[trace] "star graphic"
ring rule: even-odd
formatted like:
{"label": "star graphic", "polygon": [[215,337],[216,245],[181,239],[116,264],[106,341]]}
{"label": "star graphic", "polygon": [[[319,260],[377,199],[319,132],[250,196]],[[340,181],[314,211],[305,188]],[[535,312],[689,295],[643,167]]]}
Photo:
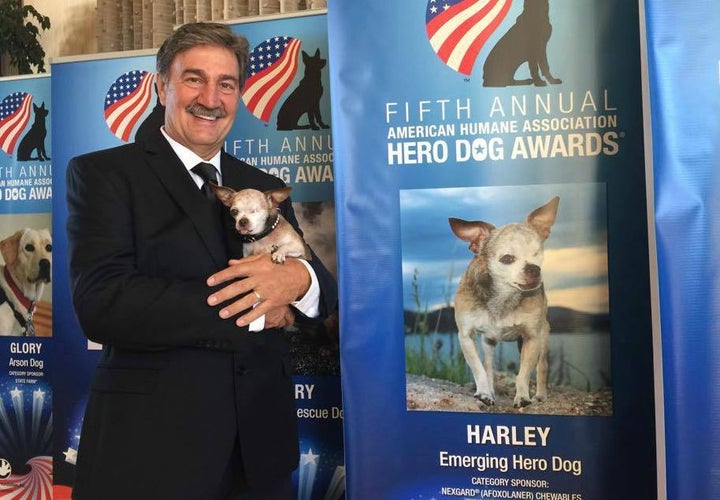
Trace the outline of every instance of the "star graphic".
{"label": "star graphic", "polygon": [[308,453],[302,455],[302,465],[309,464],[307,463],[312,463],[317,464],[317,460],[319,459],[319,455],[317,455],[313,454],[312,449],[309,449]]}
{"label": "star graphic", "polygon": [[69,447],[67,451],[62,453],[65,455],[65,461],[72,464],[76,464],[77,454],[77,450],[73,449],[74,448]]}

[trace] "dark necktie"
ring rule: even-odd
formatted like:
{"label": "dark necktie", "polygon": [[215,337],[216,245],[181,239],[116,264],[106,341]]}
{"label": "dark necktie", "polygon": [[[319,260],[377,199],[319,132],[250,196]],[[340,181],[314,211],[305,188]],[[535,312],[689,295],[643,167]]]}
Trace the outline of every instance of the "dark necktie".
{"label": "dark necktie", "polygon": [[203,183],[201,187],[203,193],[209,200],[214,201],[217,199],[213,191],[209,185],[209,183],[217,184],[217,176],[215,167],[211,164],[207,163],[199,163],[190,170],[203,179]]}

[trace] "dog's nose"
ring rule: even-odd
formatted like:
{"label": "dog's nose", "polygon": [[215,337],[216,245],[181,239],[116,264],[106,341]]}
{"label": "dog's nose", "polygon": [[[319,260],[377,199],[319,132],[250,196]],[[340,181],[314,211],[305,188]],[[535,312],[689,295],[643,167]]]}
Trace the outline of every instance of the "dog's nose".
{"label": "dog's nose", "polygon": [[38,264],[39,268],[38,279],[50,282],[51,278],[51,262],[47,259],[41,259]]}
{"label": "dog's nose", "polygon": [[539,277],[541,273],[541,269],[539,266],[532,264],[527,264],[524,269],[525,275],[531,278],[537,278]]}
{"label": "dog's nose", "polygon": [[238,226],[243,227],[247,226],[249,223],[249,219],[244,217],[240,219],[237,221]]}

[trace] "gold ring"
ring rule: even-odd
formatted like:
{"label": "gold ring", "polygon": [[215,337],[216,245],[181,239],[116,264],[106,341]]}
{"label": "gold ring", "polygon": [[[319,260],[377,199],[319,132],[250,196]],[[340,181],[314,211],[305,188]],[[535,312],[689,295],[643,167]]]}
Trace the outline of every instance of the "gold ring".
{"label": "gold ring", "polygon": [[254,295],[256,296],[257,302],[262,302],[263,299],[261,295],[255,290],[253,290]]}

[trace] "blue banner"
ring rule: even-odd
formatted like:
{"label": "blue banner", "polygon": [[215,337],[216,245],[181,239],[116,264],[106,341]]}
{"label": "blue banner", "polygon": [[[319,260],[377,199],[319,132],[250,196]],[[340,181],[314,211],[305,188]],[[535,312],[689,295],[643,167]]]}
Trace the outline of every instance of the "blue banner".
{"label": "blue banner", "polygon": [[44,75],[0,80],[0,250],[2,257],[0,264],[0,498],[12,498],[32,495],[49,497],[52,492],[52,444],[53,418],[52,353],[57,341],[53,336],[52,217],[52,122],[54,111],[50,93],[50,77]]}
{"label": "blue banner", "polygon": [[627,2],[473,0],[370,2],[331,3],[328,14],[335,161],[339,263],[347,484],[350,498],[483,498],[655,499],[657,488],[653,347],[638,6]]}
{"label": "blue banner", "polygon": [[714,2],[704,1],[685,5],[664,0],[645,3],[646,15],[652,132],[655,208],[663,354],[668,498],[720,498],[720,485],[715,472],[720,468],[717,436],[707,430],[717,428],[718,407],[712,386],[706,389],[707,383],[718,379],[720,356],[716,340],[720,331],[717,322],[720,289],[714,272],[706,268],[719,253],[718,240],[720,210],[717,195],[720,186],[720,39],[717,35],[720,24],[720,11]]}

